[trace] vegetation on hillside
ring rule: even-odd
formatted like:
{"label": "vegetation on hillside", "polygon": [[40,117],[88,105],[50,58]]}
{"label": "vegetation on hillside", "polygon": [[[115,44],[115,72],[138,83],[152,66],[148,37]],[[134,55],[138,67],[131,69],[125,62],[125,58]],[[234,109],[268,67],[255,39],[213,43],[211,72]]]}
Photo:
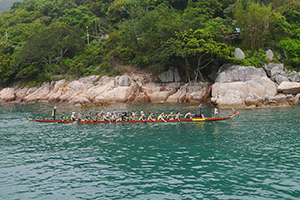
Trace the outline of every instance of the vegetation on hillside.
{"label": "vegetation on hillside", "polygon": [[[35,83],[66,77],[78,77],[97,74],[119,75],[121,65],[131,65],[141,68],[150,70],[154,73],[159,73],[171,67],[177,67],[185,81],[197,81],[202,80],[215,70],[214,66],[227,62],[258,66],[267,61],[264,52],[268,49],[272,49],[276,57],[276,61],[282,62],[291,69],[300,70],[300,3],[295,0],[191,0],[75,0],[30,0],[22,2],[15,2],[9,11],[4,12],[0,17],[0,85],[7,85],[19,80],[31,80]],[[246,52],[247,59],[237,60],[232,57],[232,52],[238,46]]]}

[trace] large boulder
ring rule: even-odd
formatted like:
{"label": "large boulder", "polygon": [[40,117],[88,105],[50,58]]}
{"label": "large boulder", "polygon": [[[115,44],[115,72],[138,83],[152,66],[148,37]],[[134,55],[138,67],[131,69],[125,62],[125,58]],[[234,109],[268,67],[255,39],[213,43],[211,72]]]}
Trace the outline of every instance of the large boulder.
{"label": "large boulder", "polygon": [[244,66],[227,64],[222,66],[221,66],[218,72],[218,75],[215,82],[224,82],[222,83],[229,82],[237,82],[251,80],[254,76],[259,77],[267,77],[266,74],[262,68],[257,68],[250,66]]}
{"label": "large boulder", "polygon": [[5,88],[1,90],[0,93],[0,102],[7,102],[15,100],[15,89],[11,88]]}
{"label": "large boulder", "polygon": [[300,93],[300,83],[296,82],[291,82],[285,81],[281,83],[278,87],[278,92],[281,92],[287,94],[295,94],[293,95]]}
{"label": "large boulder", "polygon": [[234,57],[238,59],[244,59],[245,58],[245,54],[244,53],[240,48],[236,48],[234,52]]}
{"label": "large boulder", "polygon": [[270,63],[268,64],[263,66],[264,69],[268,75],[271,79],[273,81],[277,83],[277,84],[281,84],[284,81],[289,81],[288,74],[286,72],[282,63]]}

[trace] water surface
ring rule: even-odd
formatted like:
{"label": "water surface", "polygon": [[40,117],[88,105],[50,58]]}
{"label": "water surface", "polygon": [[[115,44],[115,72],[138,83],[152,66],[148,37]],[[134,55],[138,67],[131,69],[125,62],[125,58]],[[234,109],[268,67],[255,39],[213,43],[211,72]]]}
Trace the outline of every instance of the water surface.
{"label": "water surface", "polygon": [[[102,111],[152,111],[156,113],[174,111],[198,111],[197,104],[115,104],[107,107],[85,108],[74,107],[68,104],[35,103],[24,105],[0,104],[0,199],[299,199],[300,193],[300,125],[299,105],[286,108],[275,108],[248,110],[240,110],[240,117],[225,121],[193,123],[109,124],[68,124],[40,123],[25,120],[25,114],[35,118],[49,118],[53,106],[58,106],[58,113],[64,112],[69,116],[72,111],[84,113]],[[213,108],[208,104],[204,104],[204,111],[206,116],[210,115]],[[228,110],[221,110],[221,116],[227,116],[233,112]]]}

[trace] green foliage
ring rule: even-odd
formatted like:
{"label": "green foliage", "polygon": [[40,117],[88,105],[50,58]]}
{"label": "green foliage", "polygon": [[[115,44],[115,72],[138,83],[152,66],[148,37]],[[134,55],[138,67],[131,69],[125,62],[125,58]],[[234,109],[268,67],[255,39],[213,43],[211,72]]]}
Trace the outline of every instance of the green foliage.
{"label": "green foliage", "polygon": [[238,64],[245,66],[249,66],[262,67],[264,63],[266,63],[270,62],[267,58],[264,50],[260,49],[258,50],[260,51],[254,51],[254,52],[249,50],[244,52],[245,54],[245,59],[238,59],[232,58],[228,59],[233,63]]}

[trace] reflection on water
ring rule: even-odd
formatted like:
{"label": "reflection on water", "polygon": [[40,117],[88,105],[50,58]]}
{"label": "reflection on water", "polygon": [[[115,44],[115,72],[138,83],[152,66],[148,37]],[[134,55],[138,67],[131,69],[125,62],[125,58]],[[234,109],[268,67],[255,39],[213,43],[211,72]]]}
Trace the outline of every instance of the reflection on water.
{"label": "reflection on water", "polygon": [[[300,195],[300,176],[299,171],[300,153],[299,106],[284,108],[245,110],[240,111],[240,117],[226,121],[199,123],[103,124],[48,124],[26,121],[24,115],[28,114],[36,118],[45,118],[49,117],[51,109],[56,104],[37,103],[25,105],[0,105],[0,175],[1,199],[126,199],[297,199]],[[58,104],[58,112],[72,113],[72,111],[84,113],[102,111],[123,111],[166,112],[179,110],[185,113],[193,107],[197,111],[197,104],[118,104],[103,108],[83,108],[73,107],[67,104]],[[213,109],[206,103],[203,108],[207,117]],[[231,111],[221,111],[223,116],[230,115]]]}

